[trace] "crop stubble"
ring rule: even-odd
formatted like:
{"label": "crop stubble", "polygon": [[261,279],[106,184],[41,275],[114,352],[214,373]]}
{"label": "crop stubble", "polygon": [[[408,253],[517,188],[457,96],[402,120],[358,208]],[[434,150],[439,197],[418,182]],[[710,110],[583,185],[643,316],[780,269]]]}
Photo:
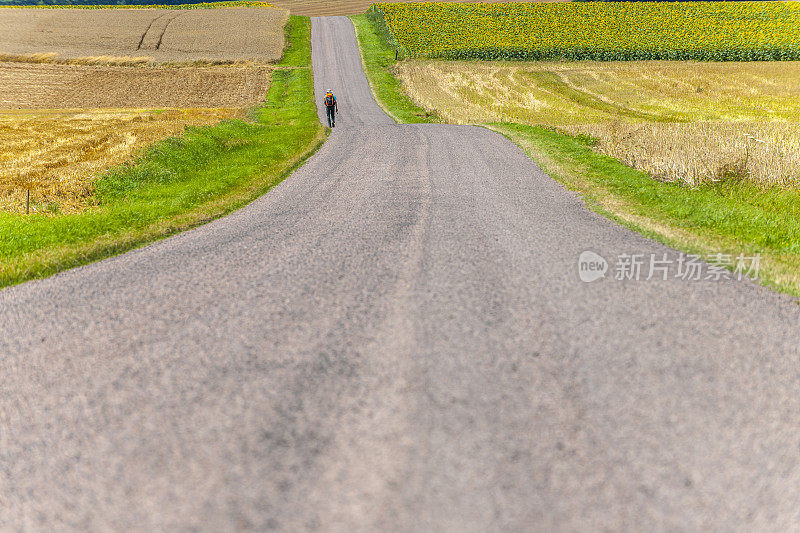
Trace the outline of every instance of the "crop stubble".
{"label": "crop stubble", "polygon": [[74,212],[86,207],[91,191],[91,178],[95,173],[111,166],[125,162],[142,149],[160,139],[182,133],[185,127],[210,124],[223,119],[241,116],[242,111],[234,109],[174,109],[157,112],[144,110],[88,110],[84,111],[0,112],[0,136],[3,140],[3,148],[0,152],[0,211],[24,212],[26,203],[25,194],[28,189],[32,190],[33,211]]}
{"label": "crop stubble", "polygon": [[800,159],[796,155],[800,146],[800,114],[795,101],[800,88],[800,62],[766,62],[724,63],[656,61],[646,62],[490,62],[417,60],[398,63],[396,71],[412,101],[454,123],[510,122],[554,127],[573,134],[587,134],[599,139],[596,149],[665,181],[683,181],[693,185],[734,174],[761,184],[796,186],[800,181]]}

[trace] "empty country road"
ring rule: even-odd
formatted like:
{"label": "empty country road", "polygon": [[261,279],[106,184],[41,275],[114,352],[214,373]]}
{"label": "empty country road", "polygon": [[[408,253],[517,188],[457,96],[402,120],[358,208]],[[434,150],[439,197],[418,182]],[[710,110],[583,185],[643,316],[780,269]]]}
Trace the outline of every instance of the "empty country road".
{"label": "empty country road", "polygon": [[[0,292],[0,530],[239,530],[406,531],[789,530],[800,525],[800,308],[793,300],[746,281],[614,280],[613,259],[621,254],[642,254],[677,261],[679,253],[631,232],[588,210],[578,198],[548,177],[509,140],[482,128],[441,125],[396,125],[374,104],[363,74],[351,24],[347,18],[313,19],[313,54],[318,103],[325,85],[336,90],[342,115],[329,141],[309,162],[264,197],[226,218],[117,257]],[[589,249],[611,262],[606,279],[584,284],[578,277],[578,256]]]}

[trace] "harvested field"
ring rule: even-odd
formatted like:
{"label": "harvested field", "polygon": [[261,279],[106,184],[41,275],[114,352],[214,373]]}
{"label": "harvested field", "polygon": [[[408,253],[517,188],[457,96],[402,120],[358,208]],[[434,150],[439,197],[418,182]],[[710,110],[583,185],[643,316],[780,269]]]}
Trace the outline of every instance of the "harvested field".
{"label": "harvested field", "polygon": [[747,179],[760,185],[800,186],[800,124],[781,122],[707,122],[685,123],[613,123],[573,125],[564,128],[568,133],[590,135],[598,140],[597,151],[618,159],[663,181],[682,181],[694,187],[705,182]]}
{"label": "harvested field", "polygon": [[129,160],[135,154],[154,142],[183,132],[185,127],[215,123],[223,119],[241,116],[241,111],[230,109],[187,109],[183,110],[150,111],[120,110],[69,112],[0,112],[0,136],[3,140],[3,148],[0,152],[0,211],[25,212],[26,190],[31,189],[32,212],[75,212],[86,206],[91,192],[91,178],[98,171]]}
{"label": "harvested field", "polygon": [[660,61],[644,62],[538,62],[523,63],[485,62],[406,61],[398,63],[397,74],[413,102],[455,124],[507,122],[554,127],[570,133],[591,135],[599,140],[596,149],[665,181],[683,181],[691,185],[732,177],[747,179],[762,184],[793,186],[800,184],[800,108],[796,105],[800,88],[800,62],[701,63]]}
{"label": "harvested field", "polygon": [[250,106],[264,99],[269,86],[270,66],[233,67],[123,67],[12,63],[0,63],[0,108],[10,109],[103,108],[241,108]]}
{"label": "harvested field", "polygon": [[[314,16],[350,15],[363,14],[374,2],[371,0],[346,0],[326,2],[318,0],[279,0],[269,2],[280,8],[290,10],[293,15]],[[489,3],[508,3],[513,0],[497,0]],[[532,1],[558,2],[570,0],[533,0]],[[409,0],[401,0],[396,3],[409,3]],[[522,2],[527,4],[526,0]]]}
{"label": "harvested field", "polygon": [[407,92],[416,102],[429,109],[435,108],[448,120],[459,123],[508,121],[528,124],[560,126],[566,124],[591,123],[617,120],[680,122],[703,120],[800,120],[800,109],[795,101],[800,91],[800,62],[727,62],[723,63],[656,61],[614,62],[487,62],[406,61],[398,63],[397,72]]}
{"label": "harvested field", "polygon": [[[211,124],[227,118],[242,117],[246,108],[262,101],[268,91],[271,67],[263,63],[277,59],[282,55],[287,10],[259,8],[181,9],[0,9],[0,56],[15,60],[0,63],[0,210],[24,211],[26,190],[30,189],[34,212],[73,212],[88,206],[92,178],[100,171],[131,159],[151,143],[183,132],[186,126]],[[202,66],[202,61],[236,63],[230,66]]]}
{"label": "harvested field", "polygon": [[162,63],[174,63],[198,61],[225,62],[248,60],[265,62],[278,60],[282,54],[284,39],[284,26],[288,18],[288,12],[279,8],[239,8],[197,9],[0,9],[0,56],[33,56],[38,59],[81,60],[85,62],[133,62],[150,61]]}

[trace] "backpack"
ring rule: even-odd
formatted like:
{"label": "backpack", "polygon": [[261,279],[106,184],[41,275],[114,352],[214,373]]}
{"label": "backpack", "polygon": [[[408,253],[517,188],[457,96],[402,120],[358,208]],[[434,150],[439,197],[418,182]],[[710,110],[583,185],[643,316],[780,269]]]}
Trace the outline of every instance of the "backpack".
{"label": "backpack", "polygon": [[334,97],[333,93],[327,93],[325,97],[325,105],[329,107],[335,106],[334,105]]}

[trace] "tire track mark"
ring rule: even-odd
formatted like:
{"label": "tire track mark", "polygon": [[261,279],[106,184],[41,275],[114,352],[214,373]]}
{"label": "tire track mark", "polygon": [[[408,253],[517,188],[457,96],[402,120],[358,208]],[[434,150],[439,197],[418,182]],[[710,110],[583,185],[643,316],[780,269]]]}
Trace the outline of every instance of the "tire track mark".
{"label": "tire track mark", "polygon": [[159,15],[150,21],[150,22],[146,29],[141,36],[140,40],[137,46],[137,50],[141,50],[145,37],[152,27],[154,23],[166,15],[166,13],[162,13],[164,14]]}
{"label": "tire track mark", "polygon": [[181,15],[184,13],[176,13],[172,18],[168,20],[161,33],[155,47],[156,50],[160,49],[161,43],[162,45],[163,38],[168,28],[173,21]]}

